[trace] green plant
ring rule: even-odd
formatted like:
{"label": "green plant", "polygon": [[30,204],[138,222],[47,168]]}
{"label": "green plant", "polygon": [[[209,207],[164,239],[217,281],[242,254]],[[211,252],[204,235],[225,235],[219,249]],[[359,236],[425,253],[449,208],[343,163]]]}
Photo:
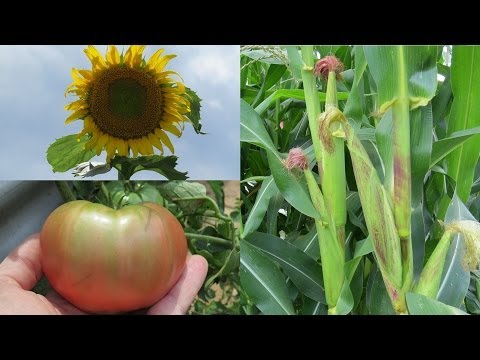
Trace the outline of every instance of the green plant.
{"label": "green plant", "polygon": [[478,299],[476,283],[469,270],[476,268],[480,236],[477,224],[480,174],[478,170],[480,121],[480,107],[474,99],[480,88],[480,47],[454,46],[451,66],[446,59],[453,48],[448,46],[293,46],[280,47],[248,46],[241,49],[241,105],[242,207],[241,276],[247,298],[246,313],[299,314],[376,314],[434,312],[456,313],[477,308],[478,301],[471,300],[467,309],[465,299]]}

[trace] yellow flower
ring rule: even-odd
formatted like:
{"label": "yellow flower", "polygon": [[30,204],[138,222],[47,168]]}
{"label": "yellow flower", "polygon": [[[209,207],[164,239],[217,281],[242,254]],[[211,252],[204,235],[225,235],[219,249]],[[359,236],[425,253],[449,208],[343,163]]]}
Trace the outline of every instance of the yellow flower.
{"label": "yellow flower", "polygon": [[107,162],[117,154],[123,156],[133,156],[154,154],[153,146],[159,149],[163,155],[163,144],[174,154],[174,148],[166,132],[167,131],[178,137],[182,136],[183,122],[189,121],[186,116],[190,111],[190,103],[186,98],[185,86],[181,82],[175,81],[170,77],[177,72],[164,70],[165,66],[175,55],[162,55],[165,49],[159,49],[147,60],[142,56],[145,46],[131,45],[124,54],[120,54],[116,46],[108,46],[105,58],[95,47],[90,45],[84,50],[92,65],[92,70],[82,70],[72,69],[73,83],[68,86],[66,93],[76,94],[79,99],[66,105],[65,109],[73,112],[65,121],[66,124],[79,119],[84,120],[84,127],[78,138],[90,133],[91,139],[85,144],[86,148],[94,149],[98,155],[105,149],[107,153]]}

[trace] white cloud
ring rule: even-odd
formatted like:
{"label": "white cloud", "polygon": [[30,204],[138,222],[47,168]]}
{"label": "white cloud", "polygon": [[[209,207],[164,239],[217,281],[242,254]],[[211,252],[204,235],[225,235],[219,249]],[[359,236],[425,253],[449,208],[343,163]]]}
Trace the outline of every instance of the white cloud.
{"label": "white cloud", "polygon": [[228,48],[223,51],[217,48],[212,47],[208,47],[192,57],[188,62],[188,66],[195,76],[203,81],[206,81],[216,85],[219,84],[223,84],[235,81],[238,76],[239,70],[238,54],[230,49]]}
{"label": "white cloud", "polygon": [[209,106],[214,109],[222,109],[223,107],[219,100],[214,99],[212,100],[211,100],[207,103],[208,105]]}

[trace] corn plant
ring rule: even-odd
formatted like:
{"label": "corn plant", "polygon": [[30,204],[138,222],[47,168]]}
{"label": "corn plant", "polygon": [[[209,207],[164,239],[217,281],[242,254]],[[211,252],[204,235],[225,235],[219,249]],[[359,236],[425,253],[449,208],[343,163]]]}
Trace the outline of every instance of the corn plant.
{"label": "corn plant", "polygon": [[244,311],[249,314],[480,314],[480,282],[477,270],[480,260],[480,165],[480,106],[477,100],[480,95],[480,46],[243,46],[241,53],[241,172],[242,180],[241,279],[244,290]]}

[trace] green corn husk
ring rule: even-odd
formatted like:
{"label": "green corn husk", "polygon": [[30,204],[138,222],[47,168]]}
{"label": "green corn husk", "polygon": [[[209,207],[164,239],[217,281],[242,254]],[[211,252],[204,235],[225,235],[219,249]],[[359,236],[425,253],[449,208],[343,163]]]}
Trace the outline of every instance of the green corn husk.
{"label": "green corn husk", "polygon": [[473,270],[479,266],[480,260],[480,225],[478,222],[469,220],[461,220],[447,224],[443,235],[423,269],[418,282],[415,288],[415,292],[431,298],[436,299],[439,289],[444,266],[449,247],[455,233],[460,233],[463,237],[466,248],[465,256],[463,260],[466,268]]}
{"label": "green corn husk", "polygon": [[417,284],[414,290],[415,293],[423,295],[436,300],[441,281],[442,273],[446,258],[453,234],[451,231],[446,231],[438,243],[431,255],[422,271]]}
{"label": "green corn husk", "polygon": [[328,76],[327,93],[325,112],[320,115],[319,122],[319,133],[322,145],[322,166],[323,174],[321,184],[324,195],[327,208],[332,212],[336,228],[338,240],[343,248],[345,245],[345,226],[347,218],[346,203],[346,184],[345,167],[344,138],[335,134],[339,131],[343,134],[340,123],[332,123],[329,119],[330,115],[335,115],[337,110],[336,83],[336,75],[335,71],[330,71]]}
{"label": "green corn husk", "polygon": [[[387,290],[395,310],[398,313],[406,313],[405,293],[402,289],[402,270],[400,240],[396,229],[394,217],[392,209],[388,199],[388,194],[381,183],[368,155],[360,141],[354,132],[353,128],[343,119],[344,126],[348,149],[352,160],[353,168],[366,223],[373,244],[375,256]],[[337,118],[342,117],[337,114]]]}
{"label": "green corn husk", "polygon": [[320,215],[320,219],[315,219],[319,242],[323,276],[325,290],[325,294],[330,314],[335,314],[335,308],[342,289],[345,276],[344,273],[344,251],[337,238],[335,224],[333,218],[327,210],[323,195],[310,169],[307,167],[304,172],[311,198],[314,205]]}

